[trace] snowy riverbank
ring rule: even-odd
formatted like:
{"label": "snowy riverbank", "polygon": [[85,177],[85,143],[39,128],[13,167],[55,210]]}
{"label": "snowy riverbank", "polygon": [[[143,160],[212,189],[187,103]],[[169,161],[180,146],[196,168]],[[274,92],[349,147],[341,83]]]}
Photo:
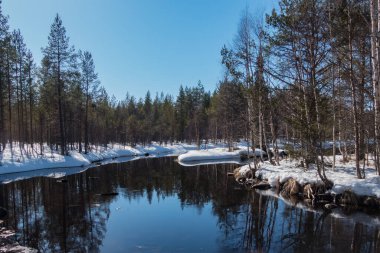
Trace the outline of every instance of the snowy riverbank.
{"label": "snowy riverbank", "polygon": [[[178,160],[181,163],[191,162],[198,161],[212,161],[212,160],[216,161],[226,159],[239,159],[243,156],[247,156],[248,152],[246,149],[241,149],[229,152],[227,148],[212,148],[214,149],[200,150],[192,150],[186,153],[179,155]],[[265,152],[259,149],[255,149],[255,154],[256,156],[260,156],[261,154],[265,155]],[[253,153],[251,150],[248,154],[252,157]]]}
{"label": "snowy riverbank", "polygon": [[[181,164],[208,163],[224,163],[229,160],[235,163],[239,162],[240,156],[247,153],[245,146],[241,143],[236,146],[241,149],[232,152],[228,152],[224,144],[208,144],[199,150],[196,145],[181,144],[167,145],[159,145],[155,143],[148,146],[139,146],[133,147],[114,144],[107,147],[93,147],[91,152],[87,154],[80,153],[76,151],[70,151],[69,156],[63,156],[51,151],[48,146],[44,146],[43,152],[37,149],[21,150],[15,146],[11,153],[9,146],[0,154],[0,182],[8,182],[36,176],[45,176],[57,178],[72,174],[79,173],[95,165],[96,161],[102,164],[113,162],[124,162],[142,158],[149,153],[149,157],[178,156],[178,160]],[[357,179],[353,162],[345,163],[340,162],[342,157],[337,156],[337,164],[335,170],[328,168],[326,172],[327,176],[334,184],[331,193],[338,194],[348,190],[363,196],[374,196],[380,199],[380,178],[371,163],[366,169],[366,179]],[[261,163],[260,169],[257,171],[257,175],[261,175],[274,188],[278,182],[282,183],[291,178],[295,179],[302,185],[309,183],[320,183],[320,180],[315,169],[311,169],[306,171],[298,166],[298,161],[287,159],[281,161],[281,166],[274,166],[267,162]],[[247,165],[240,168],[242,174],[249,169]],[[260,156],[262,151],[256,148],[255,155]]]}
{"label": "snowy riverbank", "polygon": [[167,145],[163,146],[156,144],[145,146],[139,146],[133,147],[114,144],[107,147],[94,147],[88,154],[80,153],[77,151],[70,151],[68,156],[63,156],[52,150],[46,145],[44,145],[42,153],[37,144],[34,149],[29,148],[21,149],[16,145],[13,147],[12,152],[8,144],[6,148],[0,155],[0,175],[3,174],[18,173],[22,172],[24,173],[33,171],[50,169],[53,173],[54,169],[60,171],[66,168],[70,168],[70,170],[80,170],[84,167],[89,166],[95,162],[106,161],[112,159],[135,159],[149,155],[150,157],[173,156],[177,156],[190,150],[197,149],[196,145],[179,144],[173,145]]}
{"label": "snowy riverbank", "polygon": [[[371,196],[380,198],[380,177],[377,173],[372,164],[365,169],[366,177],[365,179],[357,179],[356,174],[355,166],[354,162],[342,163],[342,157],[337,156],[337,162],[335,170],[331,168],[327,168],[326,174],[329,180],[333,182],[333,188],[329,191],[334,194],[340,194],[346,191],[351,191],[359,196]],[[316,169],[310,169],[305,171],[304,169],[298,166],[299,162],[295,160],[282,160],[280,166],[271,165],[268,161],[261,164],[259,169],[256,173],[257,176],[261,175],[262,179],[267,180],[271,187],[276,187],[278,183],[283,183],[292,178],[296,180],[300,185],[304,185],[308,183],[312,183],[317,184],[322,183],[318,175]],[[249,169],[249,165],[244,165],[239,170],[240,174],[244,175]]]}
{"label": "snowy riverbank", "polygon": [[[102,146],[92,147],[90,152],[86,154],[73,150],[69,152],[68,156],[61,156],[58,152],[51,150],[48,145],[44,145],[41,150],[39,145],[35,143],[34,148],[28,146],[22,149],[15,143],[11,152],[9,143],[4,151],[0,153],[0,175],[13,173],[28,172],[39,170],[55,169],[57,171],[65,171],[65,168],[70,168],[70,171],[79,170],[96,162],[106,162],[111,159],[129,160],[147,156],[151,157],[178,156],[190,152],[183,157],[183,161],[206,160],[219,160],[225,158],[240,158],[240,155],[247,152],[243,150],[232,152],[227,152],[226,144],[222,143],[214,144],[202,144],[199,151],[196,144],[189,144],[179,143],[171,145],[160,145],[156,142],[146,146],[138,145],[134,147],[117,144],[109,144],[107,148]],[[237,148],[246,149],[243,143],[238,143]],[[256,154],[261,155],[257,150]]]}

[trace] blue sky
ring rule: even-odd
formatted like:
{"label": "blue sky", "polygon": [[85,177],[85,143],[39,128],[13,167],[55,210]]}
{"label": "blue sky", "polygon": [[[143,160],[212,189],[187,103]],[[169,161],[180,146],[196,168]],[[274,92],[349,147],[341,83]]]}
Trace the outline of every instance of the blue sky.
{"label": "blue sky", "polygon": [[224,44],[228,45],[233,41],[242,11],[248,6],[252,14],[262,18],[265,12],[270,12],[278,1],[272,0],[115,0],[3,0],[3,13],[10,16],[9,23],[12,29],[20,29],[28,48],[31,50],[37,63],[41,61],[41,48],[46,46],[51,23],[58,12],[61,17],[71,43],[77,49],[90,51],[93,56],[100,81],[110,95],[114,94],[117,99],[123,99],[127,92],[137,97],[143,97],[148,89],[153,94],[162,91],[176,96],[180,85],[195,86],[200,79],[207,90],[214,90],[218,81],[223,75],[220,60],[220,49]]}

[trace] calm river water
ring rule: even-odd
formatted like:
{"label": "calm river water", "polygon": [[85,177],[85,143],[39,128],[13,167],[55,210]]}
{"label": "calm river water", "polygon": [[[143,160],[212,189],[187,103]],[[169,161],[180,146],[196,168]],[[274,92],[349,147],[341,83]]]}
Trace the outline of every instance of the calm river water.
{"label": "calm river water", "polygon": [[171,158],[137,160],[126,163],[105,165],[90,169],[82,173],[69,176],[63,180],[41,177],[0,185],[0,206],[4,206],[9,212],[5,225],[16,230],[16,240],[21,244],[35,248],[42,252],[180,252],[345,252],[380,252],[380,219],[377,214],[347,213],[339,209],[331,213],[311,211],[286,204],[283,200],[263,194],[242,190],[232,178],[226,175],[237,166],[228,164],[182,167]]}

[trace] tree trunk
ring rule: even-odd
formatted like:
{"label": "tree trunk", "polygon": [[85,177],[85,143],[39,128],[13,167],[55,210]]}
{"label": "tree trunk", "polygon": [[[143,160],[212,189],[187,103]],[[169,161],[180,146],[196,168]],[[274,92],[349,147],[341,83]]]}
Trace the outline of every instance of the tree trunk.
{"label": "tree trunk", "polygon": [[11,70],[11,65],[9,53],[8,51],[7,56],[7,76],[8,94],[8,111],[9,137],[9,141],[10,145],[11,153],[13,153],[13,149],[12,122],[12,86],[10,68]]}
{"label": "tree trunk", "polygon": [[3,93],[4,89],[3,76],[3,70],[1,65],[0,68],[0,154],[4,148],[5,150],[5,137],[4,124],[5,120],[4,113],[4,103],[3,98],[4,94]]}
{"label": "tree trunk", "polygon": [[[370,0],[371,28],[371,56],[372,78],[372,84],[374,96],[374,110],[375,116],[374,114],[375,122],[375,167],[380,175],[380,158],[379,160],[380,152],[380,98],[379,75],[379,41],[378,34],[380,26],[379,27],[380,17],[379,19],[380,13],[380,0]],[[375,14],[377,9],[377,15]]]}
{"label": "tree trunk", "polygon": [[[61,155],[65,155],[66,153],[65,133],[64,125],[63,104],[62,99],[63,101],[62,94],[62,82],[60,74],[60,66],[58,65],[57,81],[58,95],[58,109],[59,111],[58,116],[60,132],[60,141],[61,151]],[[59,59],[58,62],[60,62]]]}
{"label": "tree trunk", "polygon": [[29,129],[30,127],[29,141],[31,145],[32,149],[33,149],[34,138],[33,127],[33,89],[32,84],[31,71],[30,67],[28,72],[29,84]]}
{"label": "tree trunk", "polygon": [[359,131],[358,116],[357,105],[357,101],[356,88],[354,83],[353,68],[353,58],[352,37],[352,21],[350,13],[350,8],[349,6],[348,15],[348,40],[349,46],[348,44],[349,50],[349,76],[351,91],[352,107],[352,111],[354,119],[354,123],[355,145],[355,165],[357,177],[360,179],[362,178],[360,167],[360,150]]}

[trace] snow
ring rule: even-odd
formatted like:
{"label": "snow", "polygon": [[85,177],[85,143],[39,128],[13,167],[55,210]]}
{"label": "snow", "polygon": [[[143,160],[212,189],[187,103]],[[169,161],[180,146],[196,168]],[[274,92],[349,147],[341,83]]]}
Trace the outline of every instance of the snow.
{"label": "snow", "polygon": [[[44,144],[42,148],[36,144],[32,147],[27,145],[22,150],[15,142],[11,153],[9,143],[0,155],[0,182],[11,182],[37,176],[43,176],[47,177],[58,178],[73,174],[80,173],[94,166],[99,163],[102,164],[122,162],[143,158],[149,153],[149,157],[179,156],[179,161],[182,165],[187,166],[221,163],[231,163],[240,164],[240,156],[247,153],[247,145],[243,142],[236,143],[235,147],[242,149],[231,152],[227,152],[227,144],[223,143],[214,144],[205,142],[201,144],[199,151],[197,145],[178,143],[171,145],[162,145],[155,143],[146,146],[138,145],[134,147],[112,143],[106,146],[92,146],[89,153],[85,154],[74,150],[69,152],[68,156],[62,156],[55,151],[50,149],[48,145]],[[256,148],[255,155],[259,156],[266,153]],[[253,155],[252,150],[249,155]]]}
{"label": "snow", "polygon": [[[179,162],[183,163],[195,161],[219,160],[226,159],[240,159],[241,155],[247,155],[247,150],[237,150],[229,152],[227,148],[212,148],[214,149],[202,150],[192,150],[186,153],[179,156],[178,159]],[[265,152],[259,149],[255,149],[255,154],[256,156],[260,156],[261,154],[265,154]],[[250,151],[250,155],[253,155],[252,151]]]}
{"label": "snow", "polygon": [[236,164],[240,165],[244,164],[241,160],[240,158],[226,158],[228,159],[210,160],[191,161],[186,161],[184,162],[178,161],[180,165],[187,167],[203,165],[207,165],[222,164]]}
{"label": "snow", "polygon": [[28,253],[34,253],[38,252],[37,250],[19,245],[18,243],[14,241],[13,236],[14,238],[15,233],[14,231],[8,230],[5,228],[0,228],[0,252],[9,252]]}
{"label": "snow", "polygon": [[[374,196],[380,199],[380,177],[372,166],[365,169],[366,177],[365,179],[358,179],[356,176],[356,169],[353,161],[345,164],[340,161],[341,157],[337,156],[337,163],[334,171],[330,168],[326,168],[326,175],[328,179],[332,181],[334,185],[330,192],[337,194],[341,193],[347,190],[351,190],[356,194],[362,196]],[[282,160],[280,166],[276,166],[272,165],[268,162],[261,163],[257,175],[261,174],[264,179],[268,180],[268,182],[272,187],[276,186],[277,181],[284,182],[290,178],[294,178],[302,185],[309,183],[322,183],[315,168],[313,168],[306,170],[296,165],[299,164],[296,160],[288,160]],[[240,173],[244,173],[248,169],[248,165],[240,167]]]}
{"label": "snow", "polygon": [[221,148],[213,148],[215,149],[203,150],[192,150],[186,153],[181,155],[178,157],[178,161],[184,163],[184,162],[197,161],[214,160],[227,159],[240,158],[240,151],[238,151],[228,152],[227,149]]}
{"label": "snow", "polygon": [[249,166],[248,165],[246,166],[242,166],[244,167],[240,168],[238,172],[239,172],[240,176],[243,176],[247,174],[250,170]]}
{"label": "snow", "polygon": [[152,143],[151,145],[145,146],[138,145],[135,147],[126,146],[118,144],[110,144],[106,147],[91,147],[91,152],[84,154],[77,151],[69,151],[68,156],[63,156],[52,150],[45,144],[41,153],[40,146],[35,144],[32,150],[30,145],[21,150],[18,145],[14,143],[12,153],[9,143],[0,155],[0,182],[10,182],[16,180],[20,180],[37,176],[43,176],[55,178],[63,177],[68,175],[82,172],[93,166],[95,162],[101,162],[101,164],[130,161],[144,157],[148,153],[149,157],[176,156],[191,150],[197,149],[196,145],[183,144],[165,145],[160,145],[156,143]]}

